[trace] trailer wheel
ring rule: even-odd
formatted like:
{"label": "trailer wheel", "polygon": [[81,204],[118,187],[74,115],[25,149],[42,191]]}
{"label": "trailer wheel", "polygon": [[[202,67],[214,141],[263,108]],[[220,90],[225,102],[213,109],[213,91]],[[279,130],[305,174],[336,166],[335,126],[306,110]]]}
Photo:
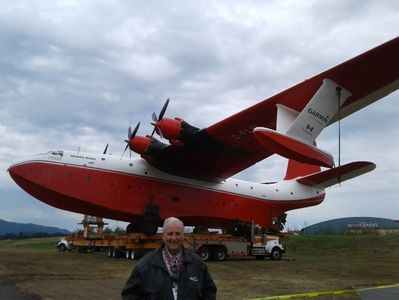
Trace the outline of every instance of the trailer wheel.
{"label": "trailer wheel", "polygon": [[271,252],[270,257],[273,260],[280,260],[281,258],[281,251],[278,247],[274,247]]}
{"label": "trailer wheel", "polygon": [[119,258],[123,257],[123,250],[122,250],[119,248],[114,248],[113,251],[113,257],[115,258]]}
{"label": "trailer wheel", "polygon": [[132,261],[135,257],[135,253],[134,250],[126,250],[126,259],[132,259]]}
{"label": "trailer wheel", "polygon": [[108,248],[108,252],[107,255],[109,258],[113,257],[113,248]]}
{"label": "trailer wheel", "polygon": [[210,258],[210,249],[207,247],[201,247],[198,252],[198,254],[203,261],[208,261]]}
{"label": "trailer wheel", "polygon": [[215,259],[219,261],[221,261],[225,260],[226,256],[226,252],[224,247],[217,247],[215,250]]}
{"label": "trailer wheel", "polygon": [[118,252],[116,248],[110,248],[110,250],[109,257],[113,258],[117,258],[118,256]]}

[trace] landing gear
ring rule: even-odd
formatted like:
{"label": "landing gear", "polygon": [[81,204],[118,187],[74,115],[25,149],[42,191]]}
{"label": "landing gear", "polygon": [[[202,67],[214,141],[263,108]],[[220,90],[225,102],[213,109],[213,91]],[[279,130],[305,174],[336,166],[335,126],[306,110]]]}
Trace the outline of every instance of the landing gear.
{"label": "landing gear", "polygon": [[144,220],[142,224],[130,223],[126,228],[126,233],[143,233],[149,236],[156,234],[158,229],[158,219],[154,220],[150,219],[152,220]]}
{"label": "landing gear", "polygon": [[276,217],[273,217],[272,220],[272,228],[270,228],[270,231],[275,232],[280,232],[284,229],[286,222],[287,215],[288,214],[284,213]]}
{"label": "landing gear", "polygon": [[159,206],[153,205],[146,205],[144,208],[144,215],[143,232],[148,235],[150,236],[156,234],[158,229],[159,217]]}
{"label": "landing gear", "polygon": [[244,223],[238,220],[236,220],[232,228],[227,228],[226,233],[232,234],[234,236],[244,236],[245,239],[249,241],[251,240],[251,225]]}
{"label": "landing gear", "polygon": [[140,224],[134,223],[130,223],[126,228],[126,233],[137,232],[141,232],[140,228]]}
{"label": "landing gear", "polygon": [[158,218],[154,219],[145,219],[143,225],[142,224],[143,232],[144,233],[149,236],[156,234],[158,230]]}
{"label": "landing gear", "polygon": [[158,230],[159,218],[159,207],[154,205],[146,205],[144,209],[143,220],[139,223],[130,223],[126,228],[126,232],[129,233],[134,232],[138,232],[143,233],[149,236],[156,234]]}

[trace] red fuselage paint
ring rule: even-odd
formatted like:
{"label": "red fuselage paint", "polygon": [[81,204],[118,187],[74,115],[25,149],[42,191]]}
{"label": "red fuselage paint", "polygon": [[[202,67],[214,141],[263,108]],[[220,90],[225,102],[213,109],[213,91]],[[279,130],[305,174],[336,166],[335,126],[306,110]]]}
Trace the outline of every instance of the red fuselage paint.
{"label": "red fuselage paint", "polygon": [[102,155],[57,151],[37,156],[13,165],[9,169],[10,175],[19,186],[34,197],[45,203],[64,210],[130,222],[143,216],[144,208],[148,204],[159,206],[160,220],[172,216],[180,217],[188,225],[215,226],[229,226],[236,220],[255,223],[264,227],[273,227],[273,222],[283,213],[289,210],[316,205],[322,202],[325,196],[324,190],[307,187],[294,181],[284,181],[272,184],[262,184],[233,179],[229,179],[219,183],[187,179],[162,172],[152,167],[144,159],[120,159],[110,155]]}

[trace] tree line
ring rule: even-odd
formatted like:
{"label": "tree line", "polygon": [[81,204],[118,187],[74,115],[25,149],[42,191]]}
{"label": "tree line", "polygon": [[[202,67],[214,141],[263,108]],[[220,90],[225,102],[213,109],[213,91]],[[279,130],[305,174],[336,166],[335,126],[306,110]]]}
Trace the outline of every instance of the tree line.
{"label": "tree line", "polygon": [[40,238],[45,237],[52,237],[65,236],[65,233],[57,232],[53,233],[41,232],[20,232],[16,233],[8,233],[0,235],[0,240],[5,240],[10,239],[14,240],[19,239]]}

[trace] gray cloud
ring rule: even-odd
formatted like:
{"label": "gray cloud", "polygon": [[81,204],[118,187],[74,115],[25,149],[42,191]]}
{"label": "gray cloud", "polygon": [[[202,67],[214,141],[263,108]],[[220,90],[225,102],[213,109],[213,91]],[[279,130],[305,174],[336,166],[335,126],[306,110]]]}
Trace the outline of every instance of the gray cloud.
{"label": "gray cloud", "polygon": [[[49,2],[37,1],[1,1],[0,24],[0,131],[2,138],[0,145],[0,167],[5,170],[11,162],[23,156],[55,148],[76,149],[80,146],[91,151],[101,151],[109,141],[112,153],[122,153],[128,125],[141,121],[140,135],[151,132],[150,116],[153,111],[159,112],[166,98],[172,97],[167,116],[178,116],[199,127],[205,127],[398,35],[399,21],[399,5],[391,1],[310,1],[305,4],[295,1],[223,1],[219,2],[201,1],[194,4],[184,1],[169,3],[158,2],[121,1],[115,2],[70,0]],[[378,159],[379,185],[397,178],[397,167],[392,165],[399,145],[393,138],[397,133],[397,92],[343,122],[343,156],[346,162],[360,158],[369,160]],[[279,159],[263,162],[239,175],[243,178],[259,181],[277,180],[284,175],[285,162]],[[5,174],[1,174],[0,181],[2,199],[28,199]],[[336,130],[332,128],[322,134],[319,145],[336,155]],[[301,210],[292,214],[294,221],[301,213],[303,220],[311,219],[313,214]],[[68,213],[61,212],[54,225],[67,224]],[[6,214],[0,210],[0,217],[10,216],[18,209],[10,204]],[[318,205],[319,215],[328,218],[328,210]],[[387,191],[386,199],[391,199],[397,189]],[[388,140],[390,144],[381,155],[381,148]],[[364,189],[359,178],[357,191]],[[38,223],[40,219],[39,214],[32,214]],[[44,205],[33,199],[39,209]],[[336,203],[328,199],[328,206]],[[346,195],[345,190],[336,194]],[[357,215],[355,207],[350,211]]]}

